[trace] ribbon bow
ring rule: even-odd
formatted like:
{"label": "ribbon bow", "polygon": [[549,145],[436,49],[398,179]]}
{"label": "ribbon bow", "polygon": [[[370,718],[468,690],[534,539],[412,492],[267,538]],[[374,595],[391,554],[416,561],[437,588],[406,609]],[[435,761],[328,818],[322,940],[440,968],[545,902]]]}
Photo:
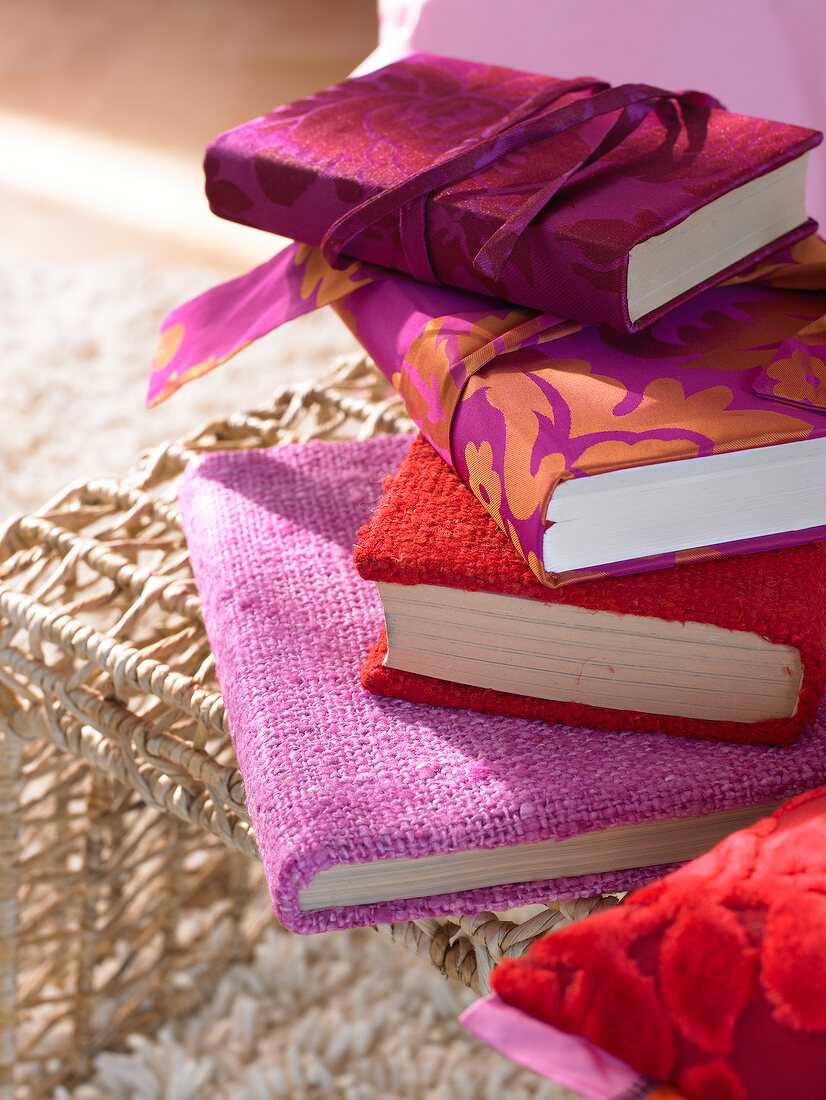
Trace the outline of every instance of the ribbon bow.
{"label": "ribbon bow", "polygon": [[[476,137],[449,151],[426,168],[366,200],[339,218],[329,229],[321,244],[323,256],[333,264],[352,240],[377,221],[400,210],[402,242],[410,265],[410,274],[425,281],[436,282],[425,239],[425,204],[433,192],[478,173],[508,153],[575,128],[599,116],[620,112],[608,132],[572,166],[533,192],[484,244],[474,258],[474,267],[486,277],[499,278],[516,241],[571,177],[599,159],[630,135],[651,112],[655,110],[669,133],[668,143],[673,147],[680,132],[675,107],[682,113],[686,107],[708,110],[723,107],[714,97],[697,91],[676,93],[644,84],[627,84],[613,87],[587,78],[555,83]],[[561,106],[554,106],[562,97],[582,92],[583,96]],[[693,136],[690,143],[696,147],[699,137]]]}

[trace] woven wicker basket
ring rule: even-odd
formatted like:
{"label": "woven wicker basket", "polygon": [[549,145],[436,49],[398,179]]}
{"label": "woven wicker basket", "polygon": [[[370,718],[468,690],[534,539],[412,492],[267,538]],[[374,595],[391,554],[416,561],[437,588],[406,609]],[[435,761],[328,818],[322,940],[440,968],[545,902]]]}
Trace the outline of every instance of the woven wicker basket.
{"label": "woven wicker basket", "polygon": [[[342,362],[322,381],[279,391],[270,407],[212,422],[190,437],[144,454],[123,480],[74,484],[34,515],[12,519],[0,537],[0,1098],[35,1100],[89,1072],[95,1051],[114,1048],[130,1030],[150,1030],[196,1004],[221,969],[249,952],[260,932],[261,869],[175,506],[177,483],[189,458],[207,450],[260,447],[313,438],[350,438],[412,429],[400,404],[365,359]],[[490,913],[381,926],[377,931],[404,944],[443,973],[483,992],[493,964],[504,955],[519,955],[537,935],[617,901],[607,898],[533,908],[508,921]]]}

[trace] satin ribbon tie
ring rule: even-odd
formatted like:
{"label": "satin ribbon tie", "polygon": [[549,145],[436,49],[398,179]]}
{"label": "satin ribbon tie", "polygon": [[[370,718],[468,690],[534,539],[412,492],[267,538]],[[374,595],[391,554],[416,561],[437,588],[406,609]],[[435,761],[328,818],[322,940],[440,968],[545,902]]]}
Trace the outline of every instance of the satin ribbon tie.
{"label": "satin ribbon tie", "polygon": [[[618,112],[618,116],[608,132],[567,170],[532,192],[519,208],[491,235],[474,258],[474,267],[483,275],[496,280],[500,276],[516,241],[572,176],[589,166],[629,136],[652,111],[656,111],[666,130],[669,145],[675,145],[681,130],[676,108],[710,109],[723,107],[714,97],[695,91],[676,93],[645,84],[628,84],[612,87],[586,77],[555,84],[501,119],[481,135],[443,154],[433,164],[395,185],[367,199],[339,218],[327,232],[321,245],[323,255],[331,264],[347,251],[347,246],[369,226],[399,210],[402,240],[413,276],[437,282],[427,249],[425,225],[425,206],[432,193],[484,170],[496,160],[512,152],[580,126],[594,118]],[[582,93],[579,98],[560,106],[554,106],[562,97]],[[697,145],[697,136],[690,133],[690,145]]]}

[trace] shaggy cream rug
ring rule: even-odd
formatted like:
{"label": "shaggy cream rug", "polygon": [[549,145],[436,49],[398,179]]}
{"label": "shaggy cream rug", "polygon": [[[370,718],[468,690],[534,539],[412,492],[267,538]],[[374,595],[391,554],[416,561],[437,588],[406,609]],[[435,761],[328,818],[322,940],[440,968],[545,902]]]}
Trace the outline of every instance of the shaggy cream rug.
{"label": "shaggy cream rug", "polygon": [[[472,994],[443,980],[425,964],[366,930],[306,938],[291,936],[267,921],[252,964],[236,967],[219,982],[212,999],[190,1018],[172,1023],[153,1038],[133,1035],[127,1053],[103,1053],[97,1058],[93,1077],[70,1093],[60,1088],[54,1100],[507,1100],[559,1100],[574,1096],[516,1068],[465,1034],[455,1021]],[[3,385],[0,440],[0,524],[10,513],[37,508],[70,479],[122,474],[141,449],[187,432],[209,417],[237,408],[254,406],[279,384],[322,371],[335,355],[355,348],[349,334],[330,312],[305,318],[270,337],[151,412],[143,408],[143,396],[158,325],[165,311],[218,280],[216,273],[202,270],[154,270],[134,258],[61,268],[0,257],[0,375]]]}

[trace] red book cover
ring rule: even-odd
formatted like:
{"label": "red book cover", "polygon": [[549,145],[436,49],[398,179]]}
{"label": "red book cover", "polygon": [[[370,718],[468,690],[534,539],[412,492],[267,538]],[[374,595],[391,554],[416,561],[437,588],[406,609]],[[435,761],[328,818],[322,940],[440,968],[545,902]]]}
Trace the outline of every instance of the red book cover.
{"label": "red book cover", "polygon": [[[794,740],[815,714],[826,680],[826,543],[680,565],[666,570],[598,580],[553,590],[539,583],[489,514],[423,437],[418,437],[390,484],[370,524],[360,531],[354,560],[361,577],[392,588],[403,600],[389,615],[385,597],[385,621],[399,637],[420,631],[418,660],[438,670],[434,676],[387,665],[387,632],[383,632],[362,669],[362,684],[370,691],[414,701],[605,729],[629,729],[749,743],[785,744]],[[577,658],[575,645],[551,657],[581,661],[563,680],[563,698],[550,698],[457,681],[451,644],[451,610],[434,613],[432,629],[427,624],[427,603],[450,595],[462,595],[472,624],[475,604],[487,592],[528,602],[507,605],[528,618],[538,604],[564,610],[564,616],[590,616],[586,624],[598,628],[597,650],[616,623],[632,629],[613,643],[620,660]],[[622,704],[637,673],[622,668],[624,647],[636,645],[634,634],[660,630],[662,624],[684,624],[678,629],[664,628],[679,639],[697,629],[699,644],[684,650],[688,689],[676,688],[670,693],[688,700],[683,713],[664,713],[672,703],[655,703],[660,711]],[[702,717],[714,688],[715,647],[746,635],[755,649],[738,657],[746,685],[741,703],[746,720],[731,715]],[[755,719],[747,695],[762,691],[761,660],[772,647],[779,647],[793,693],[787,713]],[[499,626],[494,612],[479,620],[476,639],[482,648],[498,644]],[[597,705],[585,689],[590,678],[608,701]],[[404,585],[425,615],[406,611]]]}

